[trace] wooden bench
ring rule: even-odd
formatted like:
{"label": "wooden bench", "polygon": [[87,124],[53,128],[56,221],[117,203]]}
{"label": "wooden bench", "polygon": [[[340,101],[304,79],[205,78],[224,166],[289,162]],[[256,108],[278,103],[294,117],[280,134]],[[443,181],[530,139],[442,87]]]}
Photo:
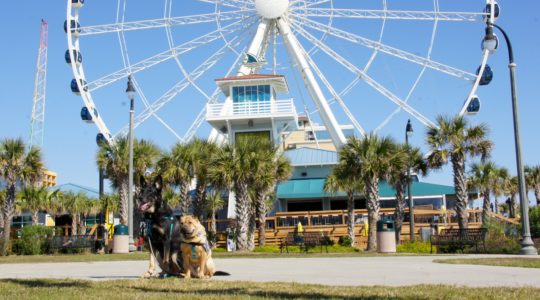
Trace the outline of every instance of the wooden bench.
{"label": "wooden bench", "polygon": [[280,240],[280,253],[283,253],[283,248],[285,248],[286,252],[289,253],[288,246],[299,246],[300,251],[302,252],[302,250],[307,253],[310,247],[320,246],[320,251],[322,254],[323,247],[324,245],[327,253],[328,253],[327,245],[328,246],[327,240],[327,236],[323,233],[319,232],[303,232],[299,233],[293,232],[289,232],[286,237]]}
{"label": "wooden bench", "polygon": [[445,229],[441,230],[440,234],[436,235],[432,235],[430,238],[431,248],[431,254],[434,246],[454,246],[462,250],[467,246],[475,246],[478,252],[478,244],[482,243],[485,252],[486,250],[485,244],[485,240],[487,233],[487,228],[468,228],[463,230],[457,229]]}
{"label": "wooden bench", "polygon": [[58,252],[60,250],[68,250],[66,251],[77,249],[77,250],[84,249],[88,249],[94,252],[96,245],[96,241],[93,235],[75,235],[73,236],[53,236],[50,241],[49,248],[52,253]]}

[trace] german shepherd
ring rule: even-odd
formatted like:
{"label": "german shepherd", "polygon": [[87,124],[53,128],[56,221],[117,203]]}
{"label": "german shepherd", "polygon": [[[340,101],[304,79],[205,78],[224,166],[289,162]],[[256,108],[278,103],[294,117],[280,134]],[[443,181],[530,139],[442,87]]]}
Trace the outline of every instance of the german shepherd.
{"label": "german shepherd", "polygon": [[146,239],[149,244],[151,252],[149,269],[142,277],[155,277],[160,275],[156,273],[156,260],[162,271],[161,276],[180,276],[183,272],[182,268],[183,264],[181,255],[179,255],[180,244],[181,240],[180,225],[173,213],[173,211],[162,198],[162,190],[163,184],[160,175],[155,179],[153,184],[147,184],[145,178],[141,175],[140,182],[141,189],[137,199],[139,211],[143,214],[147,232]]}

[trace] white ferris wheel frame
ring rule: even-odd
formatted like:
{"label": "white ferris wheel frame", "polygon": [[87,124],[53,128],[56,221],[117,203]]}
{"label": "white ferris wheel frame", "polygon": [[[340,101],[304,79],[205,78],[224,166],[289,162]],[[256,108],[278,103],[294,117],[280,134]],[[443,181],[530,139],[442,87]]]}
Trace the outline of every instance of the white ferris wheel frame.
{"label": "white ferris wheel frame", "polygon": [[[289,11],[303,12],[294,16],[294,22],[289,21],[287,14],[275,19],[266,19],[257,15],[253,0],[192,0],[214,4],[214,13],[175,17],[171,16],[172,0],[165,0],[164,18],[160,19],[125,22],[125,9],[127,0],[118,0],[116,23],[72,28],[79,25],[79,11],[84,1],[67,0],[66,31],[71,68],[85,107],[92,113],[96,108],[92,92],[131,75],[138,94],[145,107],[144,111],[135,117],[134,126],[138,126],[153,116],[180,141],[185,142],[191,140],[205,119],[206,105],[202,110],[186,133],[182,137],[157,114],[159,110],[189,86],[194,88],[211,104],[216,103],[221,92],[217,87],[212,94],[206,93],[195,81],[230,52],[236,55],[235,63],[229,68],[227,76],[234,72],[234,68],[248,55],[264,59],[273,35],[274,57],[273,68],[276,69],[275,52],[277,33],[281,35],[290,58],[302,76],[305,86],[317,109],[307,114],[318,113],[338,149],[345,143],[346,139],[330,107],[332,103],[337,102],[360,134],[365,136],[366,132],[341,99],[359,82],[363,81],[398,106],[374,131],[381,130],[401,109],[428,127],[436,124],[409,105],[408,101],[426,70],[431,69],[471,82],[472,87],[459,112],[463,116],[476,94],[490,54],[489,50],[483,50],[480,67],[476,75],[432,60],[431,56],[438,25],[442,21],[459,22],[496,21],[495,0],[486,0],[486,5],[491,7],[490,13],[452,12],[440,12],[438,0],[433,0],[434,11],[400,11],[387,9],[387,0],[382,0],[383,10],[342,9],[334,8],[332,0],[291,0]],[[124,68],[87,83],[83,63],[78,63],[74,53],[80,53],[79,40],[80,36],[117,33],[122,53]],[[400,98],[367,74],[368,70],[379,53],[384,53],[422,66],[421,70],[404,100]],[[382,43],[386,20],[429,20],[434,22],[427,57],[422,57]],[[183,78],[165,93],[153,102],[149,101],[133,75],[173,58],[181,71]],[[124,35],[126,31],[142,30],[151,28],[162,28],[166,30],[169,49],[158,54],[132,64],[130,60]],[[316,51],[321,51],[354,74],[356,78],[342,91],[336,91],[320,70],[311,56]],[[324,42],[327,35],[374,50],[364,68],[360,68],[341,56]],[[332,26],[334,18],[369,19],[383,20],[378,40],[371,40]],[[178,58],[182,54],[217,40],[223,40],[224,46],[189,73]],[[175,26],[216,22],[217,30],[175,46],[170,28]],[[92,120],[107,142],[114,143],[115,138],[127,135],[128,129],[127,125],[113,136],[100,115],[93,115]],[[238,32],[247,31],[258,23],[249,47],[240,51],[236,49],[242,41]],[[261,67],[243,63],[237,71],[237,75],[247,75]],[[314,45],[308,50],[303,48],[296,35],[301,36]],[[317,77],[330,93],[333,98],[327,98],[322,91]],[[309,19],[309,17],[328,17],[327,24]],[[317,38],[305,28],[320,32],[322,36]],[[328,3],[331,8],[321,8],[317,5]],[[230,11],[221,11],[222,6],[234,8]],[[222,27],[222,21],[233,21]],[[217,136],[214,130],[212,136]]]}

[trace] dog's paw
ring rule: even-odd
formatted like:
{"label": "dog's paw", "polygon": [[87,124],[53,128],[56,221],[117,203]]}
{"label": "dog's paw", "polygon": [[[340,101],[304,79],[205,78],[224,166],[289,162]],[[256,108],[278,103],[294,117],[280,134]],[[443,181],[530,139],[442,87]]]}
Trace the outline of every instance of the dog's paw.
{"label": "dog's paw", "polygon": [[148,271],[144,273],[141,277],[141,278],[146,279],[154,278],[159,277],[159,274],[155,272]]}

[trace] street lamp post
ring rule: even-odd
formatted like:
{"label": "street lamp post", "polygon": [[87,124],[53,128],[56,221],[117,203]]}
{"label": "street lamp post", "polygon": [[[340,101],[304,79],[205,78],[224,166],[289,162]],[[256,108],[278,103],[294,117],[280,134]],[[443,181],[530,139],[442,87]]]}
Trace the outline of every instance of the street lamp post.
{"label": "street lamp post", "polygon": [[132,252],[136,250],[134,243],[133,232],[133,167],[133,142],[134,138],[133,129],[134,102],[135,94],[136,92],[130,75],[128,78],[126,93],[130,101],[130,109],[129,132],[129,156],[128,179],[128,224],[129,246],[129,251]]}
{"label": "street lamp post", "polygon": [[407,150],[409,154],[407,165],[407,178],[409,207],[410,231],[410,240],[413,241],[415,240],[414,219],[414,205],[412,195],[411,186],[410,161],[409,140],[408,142],[409,137],[413,135],[413,130],[412,125],[410,119],[409,119],[406,126],[406,133],[405,138],[407,149]]}
{"label": "street lamp post", "polygon": [[538,253],[531,238],[529,220],[529,207],[526,192],[523,166],[522,161],[519,122],[518,106],[517,89],[515,75],[517,65],[514,60],[513,49],[509,38],[505,31],[499,26],[493,23],[487,22],[486,33],[483,44],[484,49],[494,52],[498,45],[498,40],[493,31],[493,26],[502,32],[507,45],[509,57],[509,63],[511,87],[513,118],[514,131],[516,155],[518,181],[519,185],[519,195],[522,214],[521,220],[522,224],[522,238],[520,254],[525,255],[537,255]]}

